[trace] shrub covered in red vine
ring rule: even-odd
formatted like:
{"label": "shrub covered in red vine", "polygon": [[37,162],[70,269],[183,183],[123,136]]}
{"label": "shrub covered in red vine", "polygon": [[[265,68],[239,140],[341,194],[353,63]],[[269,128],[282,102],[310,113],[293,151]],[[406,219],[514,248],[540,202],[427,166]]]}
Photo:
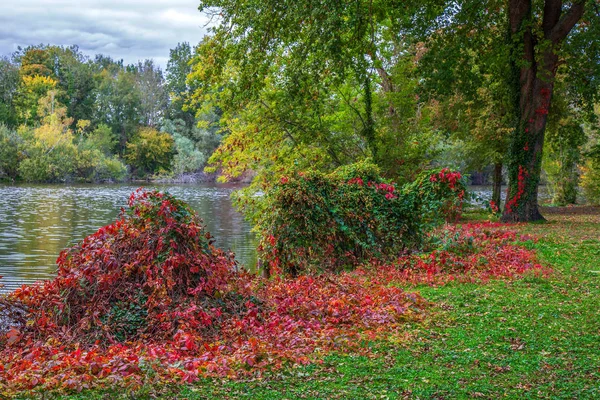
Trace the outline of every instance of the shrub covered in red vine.
{"label": "shrub covered in red vine", "polygon": [[336,271],[355,266],[372,258],[384,258],[397,255],[418,242],[421,234],[420,215],[415,209],[414,199],[407,196],[401,196],[396,185],[383,179],[376,166],[365,162],[340,168],[328,175],[317,172],[302,173],[282,179],[280,183],[265,194],[265,211],[258,224],[262,237],[259,248],[259,255],[266,263],[268,268],[295,275],[312,271]]}
{"label": "shrub covered in red vine", "polygon": [[226,312],[237,312],[245,293],[240,293],[233,283],[240,275],[235,273],[237,267],[232,255],[213,247],[210,234],[205,231],[201,221],[189,207],[169,194],[139,190],[130,196],[128,211],[123,210],[117,222],[102,228],[73,247],[62,252],[58,259],[58,273],[55,279],[36,286],[26,286],[11,295],[30,310],[33,330],[40,335],[59,332],[90,342],[99,341],[110,343],[149,337],[171,338],[179,331],[211,330]]}
{"label": "shrub covered in red vine", "polygon": [[400,188],[395,184],[382,178],[376,166],[368,163],[359,163],[340,168],[329,175],[316,172],[305,173],[283,178],[273,189],[266,193],[264,201],[267,205],[259,222],[262,238],[259,249],[259,255],[266,263],[268,268],[282,271],[293,275],[310,271],[335,271],[356,266],[373,258],[384,259],[395,256],[419,244],[424,232],[447,220],[456,220],[460,215],[466,190],[465,180],[461,175],[446,168],[421,174],[416,181]]}
{"label": "shrub covered in red vine", "polygon": [[466,179],[457,171],[453,171],[447,168],[425,171],[418,176],[413,182],[404,186],[403,191],[404,195],[415,197],[418,205],[418,209],[422,216],[425,222],[439,223],[441,219],[447,221],[457,221],[461,216],[467,189]]}

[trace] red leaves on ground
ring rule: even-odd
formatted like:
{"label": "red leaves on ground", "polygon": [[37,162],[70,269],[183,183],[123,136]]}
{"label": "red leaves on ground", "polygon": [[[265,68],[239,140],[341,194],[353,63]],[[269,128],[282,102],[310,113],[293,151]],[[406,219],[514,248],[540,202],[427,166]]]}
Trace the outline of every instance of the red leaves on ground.
{"label": "red leaves on ground", "polygon": [[461,225],[449,225],[444,227],[442,243],[438,245],[437,249],[425,255],[413,255],[399,258],[396,267],[392,268],[385,266],[378,269],[378,278],[383,282],[403,282],[409,284],[418,284],[441,285],[454,281],[462,282],[485,283],[491,279],[516,278],[528,273],[540,276],[547,276],[552,270],[537,263],[535,252],[518,244],[519,241],[524,241],[532,239],[526,236],[518,237],[516,231],[506,229],[506,225],[497,223],[474,223]]}

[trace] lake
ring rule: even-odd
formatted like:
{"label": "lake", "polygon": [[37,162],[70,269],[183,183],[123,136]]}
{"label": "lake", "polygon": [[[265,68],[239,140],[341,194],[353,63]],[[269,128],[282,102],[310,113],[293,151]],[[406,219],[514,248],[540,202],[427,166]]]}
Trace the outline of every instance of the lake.
{"label": "lake", "polygon": [[[130,184],[100,185],[0,185],[0,275],[6,291],[22,284],[52,278],[57,270],[55,262],[60,251],[76,243],[102,226],[112,223],[117,218],[120,208],[126,206],[130,194],[140,186]],[[150,185],[144,187],[168,192],[185,201],[198,213],[215,239],[216,246],[233,251],[240,264],[252,269],[256,263],[256,242],[249,223],[231,206],[230,193],[240,186],[208,183],[189,185]]]}

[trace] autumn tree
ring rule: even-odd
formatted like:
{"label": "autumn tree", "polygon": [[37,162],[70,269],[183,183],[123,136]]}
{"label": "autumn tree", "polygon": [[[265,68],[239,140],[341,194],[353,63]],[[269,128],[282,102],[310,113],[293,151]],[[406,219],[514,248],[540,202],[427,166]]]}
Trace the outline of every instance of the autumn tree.
{"label": "autumn tree", "polygon": [[[506,221],[535,221],[543,218],[538,209],[537,195],[540,176],[545,129],[554,91],[557,70],[561,62],[568,61],[568,57],[561,51],[571,31],[581,34],[600,34],[597,27],[600,21],[593,8],[595,1],[574,1],[567,4],[560,0],[547,0],[539,6],[530,0],[510,0],[508,4],[508,18],[510,33],[510,39],[514,46],[511,61],[511,69],[516,91],[515,99],[518,119],[510,150],[509,179],[508,199],[502,219]],[[587,7],[589,12],[583,24],[577,25],[583,18]]]}
{"label": "autumn tree", "polygon": [[427,85],[437,93],[457,88],[468,95],[483,83],[476,78],[482,72],[468,68],[472,57],[481,58],[480,68],[509,90],[509,98],[514,118],[509,127],[514,129],[510,139],[508,159],[509,185],[506,205],[503,216],[503,221],[533,221],[543,218],[538,210],[537,194],[540,177],[546,122],[550,111],[558,67],[562,67],[581,108],[588,108],[598,96],[599,53],[598,43],[600,20],[595,1],[585,0],[565,2],[558,0],[533,1],[529,0],[483,1],[462,0],[444,3],[434,18],[428,19],[431,30],[424,35],[426,51],[422,64]]}
{"label": "autumn tree", "polygon": [[174,144],[174,140],[168,133],[160,132],[153,128],[149,127],[142,127],[138,131],[127,144],[125,159],[136,169],[136,173],[140,176],[166,171],[170,168],[173,156]]}
{"label": "autumn tree", "polygon": [[405,5],[392,1],[326,2],[304,1],[260,1],[210,0],[201,2],[200,10],[218,16],[221,22],[197,48],[190,78],[196,85],[193,95],[194,105],[200,109],[216,105],[223,111],[222,125],[228,134],[211,160],[226,173],[234,176],[249,168],[267,180],[289,168],[315,168],[326,170],[367,158],[375,160],[387,176],[407,178],[417,173],[422,164],[428,141],[428,114],[416,92],[419,78],[414,61],[417,49],[401,30],[411,25],[412,12],[418,14],[419,5]]}

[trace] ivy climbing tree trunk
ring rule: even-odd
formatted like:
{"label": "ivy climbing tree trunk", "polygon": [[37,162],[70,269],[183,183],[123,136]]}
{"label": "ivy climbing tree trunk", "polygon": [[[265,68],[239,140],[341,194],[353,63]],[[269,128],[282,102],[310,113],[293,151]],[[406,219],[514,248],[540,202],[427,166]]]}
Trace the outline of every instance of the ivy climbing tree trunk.
{"label": "ivy climbing tree trunk", "polygon": [[517,109],[518,121],[512,140],[508,165],[509,183],[506,202],[502,219],[506,222],[523,222],[543,220],[538,207],[538,189],[540,178],[544,134],[554,87],[554,82],[559,61],[558,50],[561,44],[583,15],[585,1],[574,2],[567,10],[563,10],[563,0],[545,0],[541,26],[543,36],[534,34],[534,16],[532,12],[532,0],[509,0],[509,25],[513,49],[512,64],[515,88],[515,105]]}

